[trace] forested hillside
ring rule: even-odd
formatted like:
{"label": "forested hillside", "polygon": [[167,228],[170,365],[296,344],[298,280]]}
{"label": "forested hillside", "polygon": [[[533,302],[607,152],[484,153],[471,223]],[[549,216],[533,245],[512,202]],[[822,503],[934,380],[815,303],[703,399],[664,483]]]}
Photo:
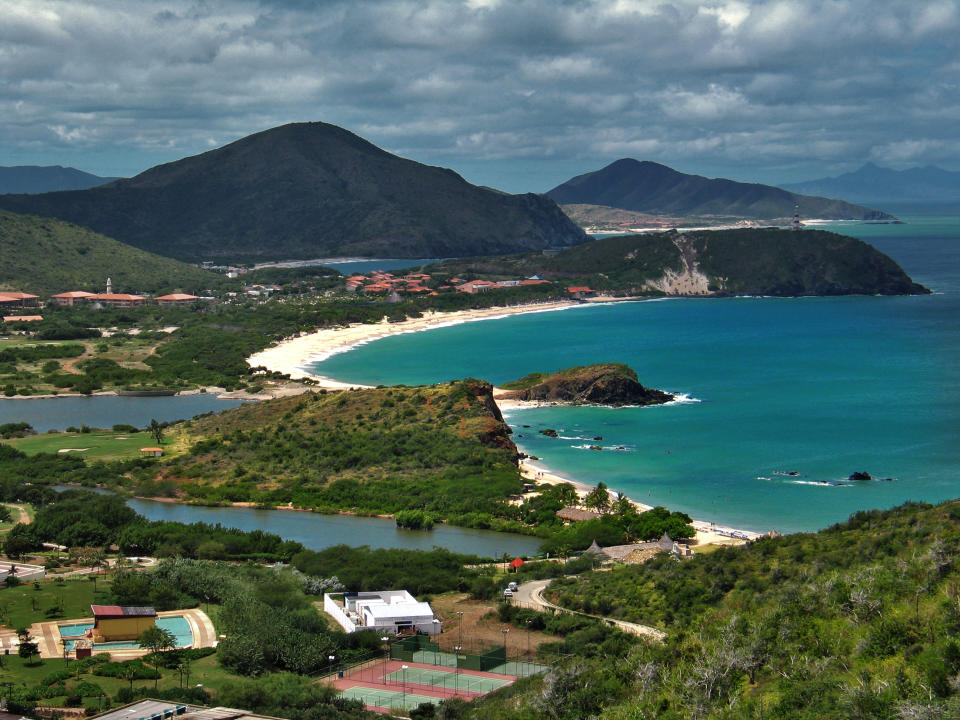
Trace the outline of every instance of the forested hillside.
{"label": "forested hillside", "polygon": [[632,294],[663,292],[664,280],[685,275],[702,276],[703,293],[776,295],[781,296],[863,294],[903,294],[924,293],[928,291],[912,281],[892,259],[858,239],[822,230],[793,231],[774,228],[764,228],[614,236],[598,239],[549,256],[538,253],[449,260],[429,266],[427,272],[499,278],[536,275],[568,285],[587,285],[593,289]]}
{"label": "forested hillside", "polygon": [[74,290],[104,293],[106,280],[110,276],[115,291],[131,293],[146,292],[165,294],[177,291],[205,294],[211,289],[224,287],[228,283],[224,276],[131,247],[82,227],[58,220],[0,212],[0,287],[44,296]]}
{"label": "forested hillside", "polygon": [[462,717],[516,720],[530,718],[745,719],[960,718],[960,500],[937,506],[910,504],[888,511],[859,512],[846,522],[817,533],[765,538],[744,547],[721,549],[683,562],[665,556],[650,563],[554,581],[551,596],[565,606],[655,625],[668,632],[665,644],[636,645],[627,659],[615,664],[581,655],[545,676],[473,705]]}
{"label": "forested hillside", "polygon": [[282,260],[345,256],[432,258],[536,250],[581,242],[587,238],[550,199],[536,194],[512,195],[472,185],[451,170],[429,166],[392,155],[344,129],[324,123],[294,123],[257,133],[218,149],[153,168],[137,176],[92,189],[36,195],[0,195],[0,208],[72,221],[139,248],[178,259]]}

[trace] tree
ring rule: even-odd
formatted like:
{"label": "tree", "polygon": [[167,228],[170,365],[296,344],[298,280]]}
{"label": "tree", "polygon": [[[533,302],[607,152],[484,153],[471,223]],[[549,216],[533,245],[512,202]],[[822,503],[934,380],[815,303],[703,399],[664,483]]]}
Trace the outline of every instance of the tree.
{"label": "tree", "polygon": [[154,437],[158,445],[163,443],[162,442],[164,430],[161,424],[155,419],[151,419],[150,423],[147,429],[150,434]]}
{"label": "tree", "polygon": [[160,659],[159,654],[164,651],[174,649],[176,646],[175,638],[172,633],[164,629],[154,625],[143,632],[138,639],[139,646],[150,650],[152,655],[155,668],[157,675],[155,678],[155,689],[156,689],[160,673],[159,669]]}
{"label": "tree", "polygon": [[601,482],[584,498],[584,505],[589,509],[593,509],[601,513],[606,512],[610,507],[610,496],[605,483]]}

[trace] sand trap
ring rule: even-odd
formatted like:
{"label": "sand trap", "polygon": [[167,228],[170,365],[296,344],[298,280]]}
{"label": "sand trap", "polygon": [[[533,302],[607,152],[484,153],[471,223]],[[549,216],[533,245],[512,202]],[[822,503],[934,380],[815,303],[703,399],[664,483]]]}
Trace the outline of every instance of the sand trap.
{"label": "sand trap", "polygon": [[58,450],[58,454],[73,452],[84,452],[92,448],[63,448]]}

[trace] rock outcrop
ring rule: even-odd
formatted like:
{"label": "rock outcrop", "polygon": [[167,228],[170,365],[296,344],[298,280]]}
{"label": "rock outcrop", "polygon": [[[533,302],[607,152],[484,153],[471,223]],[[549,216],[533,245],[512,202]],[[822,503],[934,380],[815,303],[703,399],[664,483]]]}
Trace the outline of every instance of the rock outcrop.
{"label": "rock outcrop", "polygon": [[615,363],[605,363],[571,368],[548,374],[536,373],[514,382],[503,385],[497,398],[527,401],[554,402],[577,404],[595,404],[619,406],[632,405],[654,405],[669,402],[676,396],[663,391],[645,387],[639,382],[636,372],[626,365]]}

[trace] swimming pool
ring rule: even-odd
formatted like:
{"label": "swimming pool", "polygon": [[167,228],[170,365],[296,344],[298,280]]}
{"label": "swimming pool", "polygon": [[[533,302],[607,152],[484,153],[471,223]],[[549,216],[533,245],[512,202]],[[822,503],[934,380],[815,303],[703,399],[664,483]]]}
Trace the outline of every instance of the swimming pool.
{"label": "swimming pool", "polygon": [[[174,636],[174,643],[176,647],[186,647],[194,645],[194,636],[189,622],[183,614],[156,618],[156,626],[169,632]],[[67,651],[72,651],[75,641],[83,636],[85,632],[93,627],[93,623],[70,623],[57,626]],[[139,644],[136,640],[95,643],[94,650],[125,649],[134,649],[139,648]]]}

